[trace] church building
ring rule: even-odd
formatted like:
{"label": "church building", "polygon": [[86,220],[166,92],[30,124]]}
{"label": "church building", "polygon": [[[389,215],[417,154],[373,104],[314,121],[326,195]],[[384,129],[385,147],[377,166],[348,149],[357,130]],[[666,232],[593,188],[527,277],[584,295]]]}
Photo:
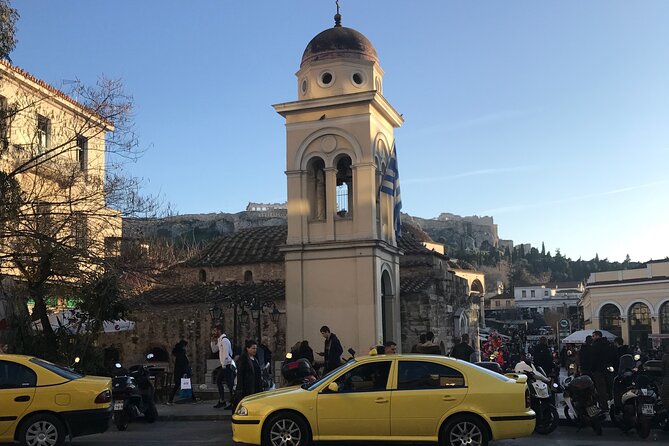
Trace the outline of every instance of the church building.
{"label": "church building", "polygon": [[443,354],[449,352],[455,338],[467,332],[473,340],[478,339],[479,303],[485,288],[483,275],[467,265],[453,263],[421,229],[409,224],[400,224],[400,196],[394,132],[404,121],[383,95],[383,73],[376,50],[364,35],[343,25],[338,13],[333,27],[318,34],[306,45],[297,74],[297,101],[273,105],[286,122],[287,224],[246,228],[214,241],[174,269],[179,278],[174,283],[149,290],[131,302],[137,330],[107,336],[104,341],[126,358],[139,358],[148,351],[169,351],[172,344],[182,337],[190,341],[188,347],[196,382],[202,382],[211,370],[205,370],[210,326],[220,321],[237,345],[250,338],[265,343],[280,361],[284,352],[299,341],[308,340],[315,352],[324,350],[319,328],[326,324],[340,339],[345,351],[349,348],[366,355],[372,345],[394,340],[402,352],[409,352],[421,335],[431,330]]}

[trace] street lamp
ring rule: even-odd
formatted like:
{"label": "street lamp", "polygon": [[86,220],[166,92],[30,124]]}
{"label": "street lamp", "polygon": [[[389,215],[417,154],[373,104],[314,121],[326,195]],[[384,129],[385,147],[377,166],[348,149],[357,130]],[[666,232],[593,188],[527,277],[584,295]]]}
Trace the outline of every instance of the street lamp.
{"label": "street lamp", "polygon": [[218,324],[222,318],[222,313],[223,313],[222,309],[217,305],[213,305],[215,306],[209,308],[209,312],[211,317],[212,323],[214,325]]}
{"label": "street lamp", "polygon": [[244,309],[241,314],[240,316],[240,320],[241,324],[246,325],[248,325],[249,321],[249,313]]}
{"label": "street lamp", "polygon": [[275,324],[278,323],[279,318],[281,313],[280,312],[276,306],[275,304],[273,307],[272,313],[271,311],[270,316],[271,321]]}

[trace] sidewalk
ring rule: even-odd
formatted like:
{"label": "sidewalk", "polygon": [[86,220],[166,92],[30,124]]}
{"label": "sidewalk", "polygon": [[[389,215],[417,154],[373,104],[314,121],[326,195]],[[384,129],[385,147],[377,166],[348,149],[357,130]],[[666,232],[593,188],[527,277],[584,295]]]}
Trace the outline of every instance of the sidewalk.
{"label": "sidewalk", "polygon": [[217,401],[205,400],[194,403],[190,402],[176,403],[172,405],[160,404],[157,405],[158,415],[158,421],[223,421],[230,420],[232,414],[230,410],[214,409],[213,407]]}

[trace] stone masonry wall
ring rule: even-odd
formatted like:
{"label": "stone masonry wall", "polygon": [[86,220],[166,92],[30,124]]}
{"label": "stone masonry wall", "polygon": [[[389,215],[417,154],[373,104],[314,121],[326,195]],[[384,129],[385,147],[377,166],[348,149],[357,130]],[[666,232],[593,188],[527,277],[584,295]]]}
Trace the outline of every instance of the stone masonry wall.
{"label": "stone masonry wall", "polygon": [[[172,371],[174,358],[171,354],[173,346],[182,338],[188,341],[187,352],[193,372],[194,384],[203,383],[206,371],[206,360],[212,357],[210,345],[212,321],[209,312],[209,305],[198,304],[194,305],[154,305],[135,309],[128,318],[136,323],[134,331],[104,334],[98,342],[104,347],[114,347],[119,350],[122,363],[127,366],[144,362],[145,355],[156,347],[164,349],[168,354],[170,359],[168,367]],[[276,325],[271,321],[269,315],[265,314],[262,319],[262,335],[273,354],[273,360],[281,358],[286,350],[285,343],[285,316],[282,315]],[[252,320],[249,327],[240,326],[236,343],[241,344],[247,339],[256,339],[258,333],[255,324]],[[233,310],[224,308],[224,324],[228,337],[233,338]],[[283,302],[277,302],[277,307],[283,312]]]}

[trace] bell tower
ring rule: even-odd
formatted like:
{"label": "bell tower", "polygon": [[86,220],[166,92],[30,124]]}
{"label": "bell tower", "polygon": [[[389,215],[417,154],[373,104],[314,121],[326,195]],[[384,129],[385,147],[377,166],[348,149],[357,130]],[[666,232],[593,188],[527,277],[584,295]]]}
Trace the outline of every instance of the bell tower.
{"label": "bell tower", "polygon": [[322,351],[323,340],[318,331],[325,324],[339,337],[345,350],[350,347],[365,355],[371,345],[392,339],[400,346],[399,257],[393,223],[393,197],[380,191],[382,177],[390,161],[394,130],[402,125],[403,119],[383,96],[383,74],[375,48],[365,36],[355,30],[341,25],[341,16],[336,14],[334,27],[323,31],[311,40],[304,51],[297,77],[297,101],[273,105],[275,110],[286,119],[286,165],[288,208],[288,232],[286,244],[282,249],[285,255],[287,329],[286,346],[307,339],[316,351]]}

